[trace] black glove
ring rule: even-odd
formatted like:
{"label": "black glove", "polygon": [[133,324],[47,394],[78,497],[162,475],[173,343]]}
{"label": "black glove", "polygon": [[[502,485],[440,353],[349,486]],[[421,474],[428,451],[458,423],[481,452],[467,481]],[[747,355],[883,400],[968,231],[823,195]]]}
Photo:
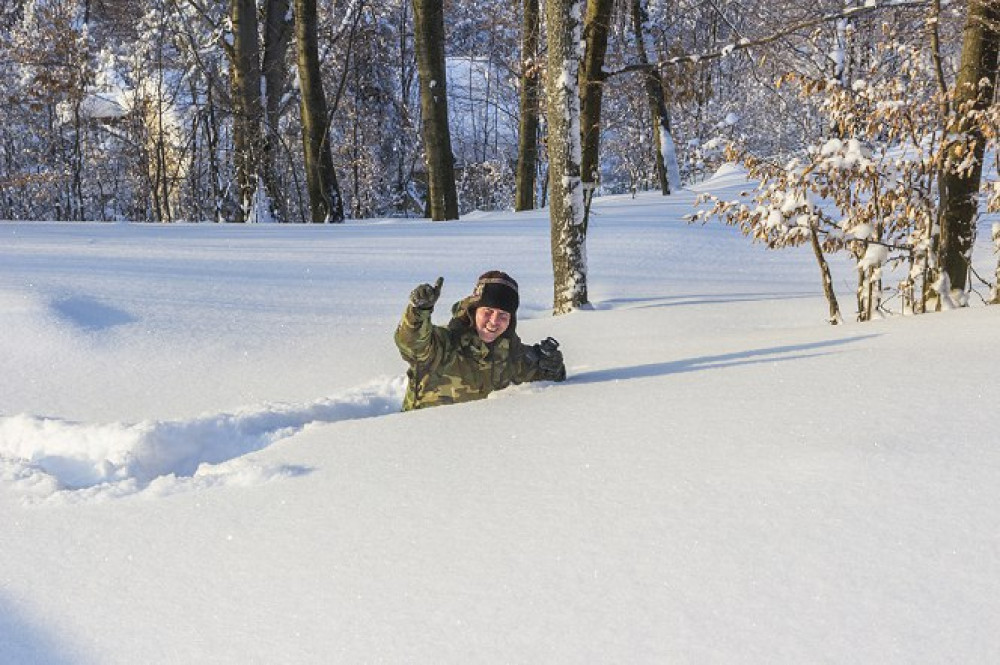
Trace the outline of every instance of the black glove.
{"label": "black glove", "polygon": [[414,307],[420,309],[432,310],[439,298],[443,281],[443,277],[438,277],[434,285],[426,284],[422,284],[414,289],[411,293],[410,298],[410,304]]}
{"label": "black glove", "polygon": [[533,355],[536,359],[537,365],[540,371],[548,378],[555,381],[561,381],[565,379],[565,369],[563,356],[561,352],[558,348],[559,344],[554,338],[550,337],[533,346]]}

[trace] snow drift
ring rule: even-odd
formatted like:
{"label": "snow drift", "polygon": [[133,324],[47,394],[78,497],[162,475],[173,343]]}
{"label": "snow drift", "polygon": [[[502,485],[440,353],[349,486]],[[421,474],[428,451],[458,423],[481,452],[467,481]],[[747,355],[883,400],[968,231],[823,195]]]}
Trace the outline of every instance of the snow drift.
{"label": "snow drift", "polygon": [[[0,664],[269,663],[1000,663],[1000,473],[997,311],[973,296],[968,309],[829,327],[815,266],[808,251],[765,252],[725,226],[686,226],[694,196],[684,193],[595,199],[588,240],[591,310],[553,318],[546,212],[485,214],[452,224],[394,220],[332,227],[0,223],[0,526]],[[519,386],[474,403],[400,414],[403,366],[391,338],[410,289],[444,274],[443,303],[463,298],[483,270],[500,267],[522,285],[517,331],[529,343],[550,335],[560,340],[570,374],[566,383]],[[853,264],[832,256],[835,285],[847,300],[857,283]],[[996,265],[986,217],[976,252],[979,266]],[[746,187],[732,170],[709,187]]]}

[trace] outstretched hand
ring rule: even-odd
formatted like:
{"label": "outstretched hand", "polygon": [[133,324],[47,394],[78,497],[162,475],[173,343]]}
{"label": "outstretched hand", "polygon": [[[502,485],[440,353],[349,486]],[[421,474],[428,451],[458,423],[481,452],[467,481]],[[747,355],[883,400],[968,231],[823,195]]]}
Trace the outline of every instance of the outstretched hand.
{"label": "outstretched hand", "polygon": [[441,290],[443,283],[443,277],[438,277],[434,284],[421,284],[412,291],[410,297],[410,303],[414,308],[432,310],[440,296]]}
{"label": "outstretched hand", "polygon": [[559,344],[553,337],[548,337],[534,347],[537,365],[545,377],[551,380],[558,381],[564,380],[566,376],[563,355],[559,348]]}

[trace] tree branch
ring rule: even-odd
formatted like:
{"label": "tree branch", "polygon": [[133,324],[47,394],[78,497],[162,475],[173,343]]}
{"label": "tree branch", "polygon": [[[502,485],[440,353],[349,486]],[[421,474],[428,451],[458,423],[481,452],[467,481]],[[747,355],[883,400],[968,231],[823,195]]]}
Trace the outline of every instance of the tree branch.
{"label": "tree branch", "polygon": [[686,63],[696,63],[723,58],[735,52],[772,43],[786,37],[823,24],[842,19],[862,16],[884,10],[915,8],[921,8],[930,4],[931,0],[889,0],[881,3],[849,8],[837,13],[827,14],[821,17],[797,23],[775,33],[753,40],[743,39],[738,42],[729,44],[717,50],[699,54],[687,54],[648,64],[632,64],[617,70],[605,72],[605,78],[633,72],[676,65]]}

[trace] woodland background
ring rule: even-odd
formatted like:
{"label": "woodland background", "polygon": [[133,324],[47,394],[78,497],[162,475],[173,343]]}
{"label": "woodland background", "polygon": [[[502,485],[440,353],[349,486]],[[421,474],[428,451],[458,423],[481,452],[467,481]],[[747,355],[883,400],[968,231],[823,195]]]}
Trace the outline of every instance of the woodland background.
{"label": "woodland background", "polygon": [[[393,216],[453,219],[474,210],[527,209],[551,204],[556,314],[587,304],[585,247],[590,201],[597,195],[659,189],[664,194],[703,179],[725,161],[743,161],[760,185],[754,208],[741,201],[720,201],[694,218],[717,217],[772,247],[810,242],[826,275],[824,252],[848,250],[859,260],[859,318],[869,318],[880,308],[882,266],[906,264],[911,276],[898,286],[906,310],[917,311],[963,304],[973,275],[969,260],[980,208],[995,209],[1000,189],[983,165],[995,156],[998,116],[995,103],[1000,5],[994,0],[829,1],[546,0],[9,0],[0,7],[0,218],[9,220],[323,222]],[[841,315],[828,288],[832,321]]]}
{"label": "woodland background", "polygon": [[[233,3],[208,0],[7,0],[0,11],[0,87],[1,93],[0,218],[52,220],[229,221],[241,218],[235,156],[233,70]],[[660,75],[683,181],[698,181],[720,163],[720,139],[739,138],[758,153],[777,158],[794,154],[827,131],[823,117],[806,101],[775,82],[791,71],[814,77],[861,76],[882,41],[927,45],[927,2],[913,7],[869,13],[851,22],[825,21],[750,49],[732,49],[727,57],[694,57],[663,67]],[[347,218],[424,214],[426,192],[411,0],[319,0],[315,17],[333,160]],[[452,138],[461,213],[513,206],[521,80],[537,73],[537,62],[522,60],[522,4],[506,0],[448,0],[443,3]],[[257,28],[263,79],[262,102],[276,220],[303,221],[310,219],[303,164],[301,103],[290,0],[259,0]],[[728,45],[767,36],[844,9],[843,0],[817,2],[648,0],[647,61],[660,63],[680,55],[716,55]],[[655,150],[643,75],[619,71],[639,62],[630,2],[611,3],[602,122],[601,194],[656,187]],[[941,45],[951,77],[958,63],[966,3],[945,3],[940,12]],[[536,169],[545,173],[544,150]]]}

